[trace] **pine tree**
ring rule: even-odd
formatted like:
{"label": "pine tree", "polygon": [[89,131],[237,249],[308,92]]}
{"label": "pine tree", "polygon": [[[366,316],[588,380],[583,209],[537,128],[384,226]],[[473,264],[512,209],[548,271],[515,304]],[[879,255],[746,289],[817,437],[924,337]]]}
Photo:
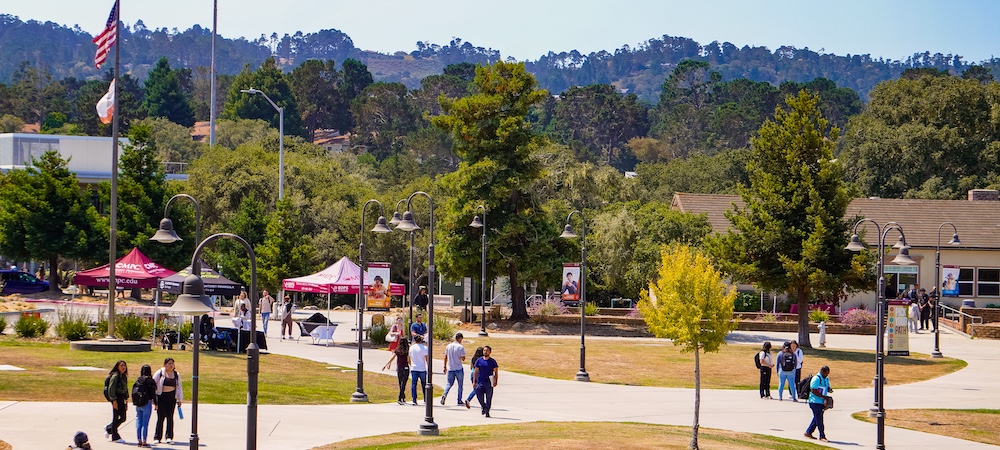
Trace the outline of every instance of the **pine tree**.
{"label": "pine tree", "polygon": [[191,107],[189,97],[182,91],[177,71],[171,70],[167,57],[161,57],[154,68],[150,72],[144,86],[144,98],[143,105],[149,117],[164,117],[173,122],[186,127],[191,127],[195,121],[194,113]]}

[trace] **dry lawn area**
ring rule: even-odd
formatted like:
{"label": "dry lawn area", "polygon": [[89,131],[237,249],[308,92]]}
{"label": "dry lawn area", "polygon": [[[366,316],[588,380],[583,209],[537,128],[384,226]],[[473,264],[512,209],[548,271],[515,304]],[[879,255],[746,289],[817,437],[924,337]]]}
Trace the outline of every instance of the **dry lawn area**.
{"label": "dry lawn area", "polygon": [[[593,339],[586,342],[586,368],[593,382],[661,387],[693,388],[694,359],[692,353],[680,353],[680,348],[665,340],[615,340]],[[463,341],[470,359],[477,346],[490,345],[502,370],[556,379],[572,379],[579,368],[579,337],[548,336],[543,338],[515,338],[481,337],[471,335]],[[757,389],[759,374],[753,363],[753,356],[760,349],[756,346],[740,345],[724,345],[718,353],[703,354],[701,358],[701,387],[708,389]],[[814,373],[823,365],[831,366],[831,382],[835,388],[858,388],[871,386],[874,372],[874,351],[863,351],[824,349],[805,349],[804,375]],[[928,355],[915,353],[909,357],[886,357],[886,378],[890,384],[905,384],[934,378],[966,367],[965,361],[947,358],[933,359]],[[435,355],[440,359],[445,343],[435,340]],[[778,378],[775,374],[771,380],[777,386]]]}
{"label": "dry lawn area", "polygon": [[[0,376],[0,400],[81,402],[88,401],[103,401],[103,382],[110,369],[118,359],[124,359],[128,365],[130,382],[136,378],[143,364],[149,364],[154,371],[160,368],[165,357],[173,357],[184,384],[191,383],[192,351],[154,349],[151,353],[109,353],[69,350],[69,343],[21,339],[10,336],[0,336],[0,364],[8,364],[27,369],[23,371],[2,372]],[[258,400],[260,404],[347,404],[356,387],[356,372],[351,368],[333,368],[326,364],[273,354],[261,354]],[[237,404],[246,402],[247,379],[245,354],[204,351],[200,353],[199,401],[204,403]],[[395,376],[365,373],[365,391],[372,402],[395,402],[398,387]],[[68,371],[63,366],[87,366],[103,368],[99,371]]]}
{"label": "dry lawn area", "polygon": [[[886,425],[994,445],[1000,445],[1000,410],[992,409],[968,410],[930,409],[901,409],[886,411]],[[852,414],[856,419],[872,423],[876,422],[876,418],[869,418],[866,411]]]}
{"label": "dry lawn area", "polygon": [[0,450],[12,450],[12,446],[9,444],[1,440],[0,441]]}
{"label": "dry lawn area", "polygon": [[[317,450],[407,448],[412,449],[447,449],[496,448],[523,450],[573,450],[585,448],[613,448],[618,450],[663,449],[687,449],[691,435],[690,427],[669,426],[633,423],[573,422],[534,422],[536,423],[457,427],[440,430],[440,436],[419,436],[411,432],[407,432],[349,440],[318,447]],[[699,432],[699,443],[702,448],[726,450],[758,450],[762,448],[781,450],[826,448],[807,442],[802,442],[762,435],[701,428]]]}

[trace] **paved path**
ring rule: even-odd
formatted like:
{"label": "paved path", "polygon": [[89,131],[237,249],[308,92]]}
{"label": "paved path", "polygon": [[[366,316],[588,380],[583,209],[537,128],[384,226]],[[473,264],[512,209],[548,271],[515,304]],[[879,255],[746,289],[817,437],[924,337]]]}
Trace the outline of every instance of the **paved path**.
{"label": "paved path", "polygon": [[[492,419],[482,417],[475,408],[434,405],[434,421],[442,428],[467,425],[540,421],[630,421],[691,426],[693,402],[693,390],[612,385],[539,378],[501,371]],[[257,428],[259,449],[306,449],[339,440],[395,432],[415,432],[424,420],[425,407],[401,406],[394,403],[315,406],[260,406]],[[994,375],[1000,368],[1000,342],[984,340],[972,340],[950,333],[941,334],[943,354],[970,362],[966,369],[930,381],[886,388],[885,401],[888,408],[996,408],[996,392],[1000,391],[1000,379]],[[77,429],[90,433],[95,450],[127,447],[102,441],[102,428],[109,420],[106,403],[0,402],[0,438],[12,444],[15,450],[66,447]],[[811,416],[804,403],[761,400],[751,391],[702,390],[701,426],[800,439]],[[870,409],[873,395],[870,389],[836,390],[837,408],[828,412],[826,420],[832,448],[875,448],[875,425],[851,419],[850,413]],[[246,405],[200,405],[199,434],[203,449],[245,449],[246,435]],[[272,321],[268,335],[269,352],[351,367],[357,364],[357,348],[278,340],[278,326]],[[934,435],[888,427],[886,434],[887,447],[914,449],[971,449],[996,447]],[[830,335],[827,344],[830,348],[873,349],[874,336]],[[791,333],[734,332],[729,339],[734,343],[778,342],[795,338]],[[334,338],[338,342],[356,342],[350,329],[356,318],[355,314],[334,312],[330,318],[339,325]],[[378,372],[390,355],[387,351],[364,349],[366,372]],[[186,448],[191,417],[177,422],[176,437],[183,442],[156,448]],[[913,336],[910,349],[928,354],[933,346],[932,334]],[[130,411],[129,422],[123,425],[123,437],[134,446],[134,416]],[[440,386],[446,378],[438,372],[433,381]],[[234,368],[234,377],[246,372],[242,365]],[[466,347],[473,347],[476,336],[466,338]],[[495,350],[502,367],[502,345]],[[491,337],[515,337],[492,332]],[[836,367],[831,380],[836,389]],[[439,357],[434,367],[442,367]],[[184,406],[190,416],[190,404]],[[570,336],[551,339],[574,339]]]}

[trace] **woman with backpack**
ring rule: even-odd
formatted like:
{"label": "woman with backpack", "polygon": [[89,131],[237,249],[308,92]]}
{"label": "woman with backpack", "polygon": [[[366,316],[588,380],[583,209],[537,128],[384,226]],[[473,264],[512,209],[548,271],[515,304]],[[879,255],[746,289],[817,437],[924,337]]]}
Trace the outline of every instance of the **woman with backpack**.
{"label": "woman with backpack", "polygon": [[128,390],[128,378],[127,363],[123,360],[119,360],[111,370],[106,384],[107,398],[111,403],[113,410],[112,422],[105,427],[106,437],[110,437],[113,442],[121,443],[125,442],[118,432],[118,427],[126,421]]}
{"label": "woman with backpack", "polygon": [[136,408],[136,428],[138,443],[138,447],[150,447],[147,441],[149,426],[151,415],[156,399],[156,392],[157,386],[152,377],[151,367],[147,364],[142,366],[140,374],[132,388],[132,401]]}
{"label": "woman with backpack", "polygon": [[786,382],[793,402],[798,402],[795,379],[795,370],[797,363],[797,358],[791,347],[791,343],[785,343],[777,358],[778,362],[779,388],[779,401],[783,401],[783,395]]}
{"label": "woman with backpack", "polygon": [[771,398],[770,387],[771,376],[774,365],[770,353],[772,344],[768,341],[763,344],[762,349],[758,354],[757,357],[759,363],[758,367],[760,372],[759,391],[760,397],[769,399]]}
{"label": "woman with backpack", "polygon": [[180,409],[183,399],[183,395],[180,375],[175,370],[175,359],[167,357],[164,361],[163,367],[153,374],[153,379],[156,384],[156,400],[154,404],[157,414],[157,421],[154,433],[154,442],[159,445],[163,436],[163,425],[166,420],[166,440],[168,444],[173,444],[174,428],[173,418],[175,406]]}
{"label": "woman with backpack", "polygon": [[386,371],[394,360],[397,362],[396,367],[399,390],[397,403],[401,405],[405,405],[405,391],[406,383],[409,378],[409,366],[408,362],[409,344],[408,339],[400,338],[395,349],[392,350],[392,355],[390,359],[382,369]]}

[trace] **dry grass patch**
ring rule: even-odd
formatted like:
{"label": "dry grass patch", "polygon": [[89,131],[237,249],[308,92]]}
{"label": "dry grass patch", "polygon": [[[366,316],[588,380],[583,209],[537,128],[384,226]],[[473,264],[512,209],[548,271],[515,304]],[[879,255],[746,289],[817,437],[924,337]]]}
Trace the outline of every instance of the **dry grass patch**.
{"label": "dry grass patch", "polygon": [[[593,382],[662,387],[693,388],[694,355],[683,353],[670,341],[588,340],[586,346],[586,368]],[[470,358],[477,346],[490,345],[502,370],[556,379],[572,379],[579,368],[579,337],[512,338],[471,336],[463,341]],[[760,375],[753,364],[753,357],[759,347],[744,345],[724,345],[719,352],[701,355],[702,388],[711,389],[757,389]],[[855,388],[871,386],[874,370],[874,351],[821,349],[804,349],[805,355],[804,375],[814,373],[823,365],[831,366],[832,383],[835,388]],[[948,358],[933,359],[925,354],[914,353],[911,357],[886,357],[886,378],[890,384],[905,384],[935,378],[965,367],[965,361]],[[436,341],[435,355],[443,355],[444,342]],[[776,375],[771,378],[776,387],[779,379]]]}
{"label": "dry grass patch", "polygon": [[[135,380],[143,364],[149,364],[154,371],[161,366],[165,357],[175,358],[178,371],[182,376],[189,397],[192,351],[164,350],[142,353],[109,353],[69,350],[69,344],[22,340],[3,335],[0,339],[0,363],[23,367],[26,371],[4,372],[0,379],[0,400],[37,401],[103,401],[103,383],[108,372],[119,358],[128,362],[130,380]],[[260,404],[333,404],[348,403],[356,385],[356,372],[350,368],[328,369],[329,365],[280,355],[262,354],[260,360],[258,400]],[[200,353],[199,401],[204,403],[239,404],[246,402],[246,355],[205,351]],[[389,402],[397,400],[398,387],[395,376],[365,373],[365,390],[372,402]],[[99,371],[69,372],[64,366],[89,366],[103,368]]]}
{"label": "dry grass patch", "polygon": [[[900,409],[886,411],[886,425],[901,428],[1000,446],[1000,410],[992,409],[964,410],[936,409]],[[856,419],[872,423],[876,422],[876,418],[869,418],[866,412],[859,412],[851,415]]]}
{"label": "dry grass patch", "polygon": [[[493,448],[500,442],[503,449],[535,450],[540,448],[558,450],[574,450],[584,448],[595,448],[595,443],[600,443],[597,447],[623,450],[656,448],[667,449],[687,449],[692,429],[686,427],[631,423],[577,422],[535,422],[533,423],[458,427],[442,429],[439,436],[419,436],[414,433],[400,433],[349,440],[318,447],[319,450],[352,449],[430,448],[443,449]],[[782,450],[825,448],[814,444],[761,435],[720,430],[701,428],[699,434],[699,443],[705,448],[728,450],[758,450],[762,448]]]}
{"label": "dry grass patch", "polygon": [[1,440],[0,441],[0,450],[12,450],[12,446],[9,444]]}

